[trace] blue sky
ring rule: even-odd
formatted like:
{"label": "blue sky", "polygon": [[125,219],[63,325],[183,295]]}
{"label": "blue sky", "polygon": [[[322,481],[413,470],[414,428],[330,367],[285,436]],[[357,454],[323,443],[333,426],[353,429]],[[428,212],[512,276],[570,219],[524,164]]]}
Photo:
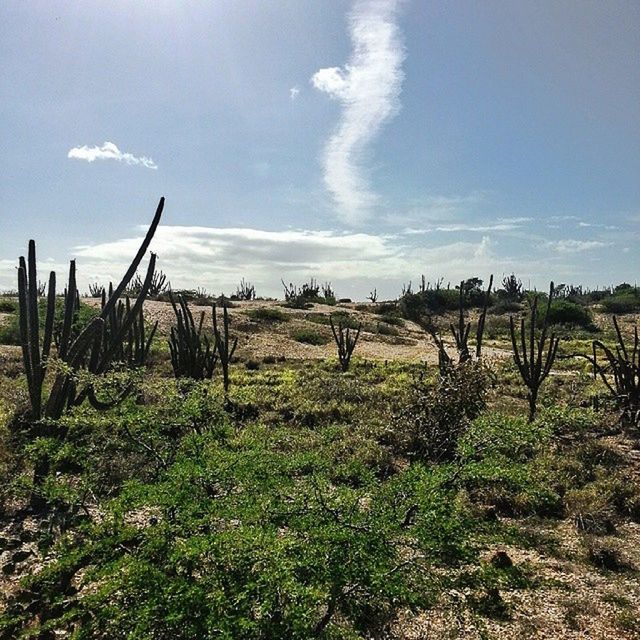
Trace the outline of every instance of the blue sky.
{"label": "blue sky", "polygon": [[426,0],[298,1],[137,2],[74,2],[5,0],[0,7],[0,288],[15,288],[15,263],[30,236],[37,240],[41,269],[64,270],[67,259],[77,257],[81,284],[118,277],[162,194],[168,199],[163,224],[153,246],[174,287],[202,286],[211,291],[231,291],[242,276],[256,283],[259,294],[280,294],[280,279],[299,281],[311,276],[333,281],[339,295],[363,298],[374,285],[385,296],[397,295],[402,283],[425,274],[432,280],[515,273],[541,288],[549,280],[604,285],[638,277],[640,208],[640,3],[615,1],[430,2]]}

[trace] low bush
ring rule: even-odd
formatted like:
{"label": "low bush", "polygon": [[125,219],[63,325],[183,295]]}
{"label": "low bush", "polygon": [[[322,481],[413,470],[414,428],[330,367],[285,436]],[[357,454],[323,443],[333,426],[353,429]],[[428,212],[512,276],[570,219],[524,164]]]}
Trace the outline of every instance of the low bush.
{"label": "low bush", "polygon": [[602,299],[601,304],[604,310],[609,313],[618,314],[636,313],[640,311],[640,297],[635,291],[633,292],[616,294]]}
{"label": "low bush", "polygon": [[444,461],[452,459],[457,450],[459,441],[472,422],[485,407],[487,390],[489,385],[489,374],[483,365],[470,361],[456,367],[451,367],[445,375],[438,375],[435,381],[430,383],[424,374],[417,377],[411,386],[408,394],[403,400],[403,405],[393,419],[390,434],[390,440],[394,449],[409,457],[433,461]]}
{"label": "low bush", "polygon": [[295,341],[312,345],[323,345],[329,343],[331,339],[323,334],[308,328],[300,328],[292,332],[291,336]]}
{"label": "low bush", "polygon": [[[548,322],[551,325],[562,325],[571,328],[580,328],[588,330],[594,330],[595,328],[591,314],[587,308],[577,303],[562,299],[552,301],[549,311]],[[541,327],[544,322],[545,313],[539,314],[539,324]]]}
{"label": "low bush", "polygon": [[288,315],[280,309],[271,307],[260,307],[255,309],[251,309],[246,312],[246,315],[252,319],[267,323],[284,322],[288,321],[289,319]]}
{"label": "low bush", "polygon": [[18,307],[17,302],[9,299],[0,299],[0,313],[12,313],[16,311]]}

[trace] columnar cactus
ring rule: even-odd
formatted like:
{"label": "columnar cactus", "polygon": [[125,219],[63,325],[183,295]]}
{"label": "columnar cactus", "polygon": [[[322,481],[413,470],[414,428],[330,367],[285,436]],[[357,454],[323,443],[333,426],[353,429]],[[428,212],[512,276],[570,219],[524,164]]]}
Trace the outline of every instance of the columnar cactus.
{"label": "columnar cactus", "polygon": [[212,378],[217,359],[217,343],[214,339],[213,345],[206,335],[202,333],[205,311],[201,312],[197,325],[186,301],[182,295],[178,295],[178,305],[170,292],[170,300],[176,317],[177,325],[171,328],[169,340],[169,346],[172,365],[175,377],[187,377],[197,380],[208,379]]}
{"label": "columnar cactus", "polygon": [[519,349],[513,315],[510,318],[510,330],[514,359],[516,365],[524,382],[528,389],[529,415],[529,421],[533,421],[536,414],[538,393],[542,384],[551,371],[557,352],[559,340],[553,332],[547,339],[549,311],[554,294],[554,285],[551,281],[546,311],[543,319],[542,328],[539,333],[535,332],[538,321],[538,295],[533,298],[529,320],[529,328],[527,329],[524,317],[520,320],[520,345]]}
{"label": "columnar cactus", "polygon": [[20,331],[23,361],[29,391],[31,419],[38,420],[43,417],[58,419],[68,408],[81,404],[86,399],[99,408],[104,408],[105,403],[97,401],[91,384],[86,385],[78,392],[74,371],[83,368],[94,374],[104,373],[122,350],[123,343],[131,332],[139,331],[138,340],[148,352],[148,343],[140,333],[142,305],[147,294],[155,268],[156,256],[152,253],[142,291],[133,305],[127,305],[121,313],[118,323],[113,323],[113,314],[117,312],[118,299],[130,281],[146,252],[160,220],[165,198],[161,198],[151,225],[138,251],[124,277],[102,306],[100,315],[91,321],[79,335],[74,337],[72,331],[79,298],[77,286],[75,261],[70,261],[69,278],[64,297],[64,313],[62,327],[57,339],[57,355],[67,366],[56,374],[51,390],[43,409],[43,382],[50,356],[54,329],[56,282],[55,272],[50,272],[43,340],[41,345],[40,335],[35,241],[29,240],[28,259],[20,258],[18,272],[18,290],[20,317]]}
{"label": "columnar cactus", "polygon": [[237,336],[232,339],[229,333],[229,319],[227,306],[223,298],[222,302],[223,318],[222,330],[219,329],[217,315],[216,304],[212,304],[213,327],[216,349],[221,365],[223,376],[223,382],[225,394],[227,395],[230,383],[229,376],[229,365],[237,346],[238,340]]}
{"label": "columnar cactus", "polygon": [[354,351],[361,331],[362,325],[360,324],[356,330],[355,334],[351,333],[351,329],[343,326],[341,322],[339,322],[337,329],[335,325],[332,316],[329,317],[330,323],[333,336],[338,349],[338,355],[342,371],[346,372],[349,368],[351,357]]}

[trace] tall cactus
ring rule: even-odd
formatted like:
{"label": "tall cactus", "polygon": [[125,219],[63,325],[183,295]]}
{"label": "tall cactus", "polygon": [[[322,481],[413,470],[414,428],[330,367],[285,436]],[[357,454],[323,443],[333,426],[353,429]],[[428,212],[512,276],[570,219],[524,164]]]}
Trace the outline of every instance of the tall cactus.
{"label": "tall cactus", "polygon": [[47,297],[47,306],[42,344],[40,337],[35,241],[29,240],[28,259],[20,258],[18,272],[18,290],[20,317],[20,332],[24,367],[28,385],[32,419],[37,420],[43,417],[58,418],[71,407],[80,404],[86,399],[99,408],[104,408],[105,404],[97,400],[90,384],[86,385],[78,392],[74,371],[83,368],[94,374],[104,373],[122,348],[122,344],[136,322],[140,322],[142,308],[155,268],[156,256],[152,253],[142,292],[132,306],[128,306],[122,314],[117,329],[105,334],[105,326],[109,326],[109,317],[117,309],[118,299],[135,273],[149,245],[159,223],[164,206],[164,198],[161,198],[151,225],[138,251],[124,277],[105,302],[98,317],[91,321],[79,335],[74,337],[72,333],[78,298],[75,261],[70,262],[68,283],[65,291],[63,323],[56,344],[58,358],[68,365],[64,370],[57,373],[43,409],[43,383],[50,355],[54,330],[56,278],[54,271],[50,273]]}
{"label": "tall cactus", "polygon": [[225,393],[227,395],[230,383],[229,376],[229,364],[237,347],[238,337],[231,338],[229,332],[229,321],[227,305],[223,297],[222,303],[223,317],[222,332],[219,328],[217,317],[216,304],[212,304],[213,326],[214,336],[217,354],[220,361],[223,375],[223,384]]}
{"label": "tall cactus", "polygon": [[353,335],[349,327],[344,327],[340,321],[337,328],[335,326],[332,315],[329,319],[332,332],[338,351],[338,355],[342,371],[347,372],[349,368],[351,358],[356,346],[361,331],[362,325],[358,325],[356,332]]}
{"label": "tall cactus", "polygon": [[176,317],[177,325],[171,328],[169,340],[169,346],[172,366],[176,378],[185,377],[191,378],[196,380],[211,379],[217,362],[217,339],[212,343],[206,335],[202,333],[205,311],[201,312],[199,320],[196,324],[186,301],[182,295],[178,295],[178,303],[177,305],[170,291],[169,296]]}
{"label": "tall cactus", "polygon": [[[459,314],[457,327],[451,322],[450,329],[454,339],[459,356],[459,362],[462,363],[471,359],[471,353],[469,347],[468,341],[471,328],[471,323],[465,320],[464,309],[464,281],[460,283],[459,302]],[[480,359],[482,352],[482,344],[488,307],[493,281],[493,275],[491,275],[488,286],[485,292],[483,302],[483,307],[479,317],[476,329],[476,357]]]}
{"label": "tall cactus", "polygon": [[524,317],[520,320],[520,338],[521,348],[518,347],[514,318],[510,315],[510,330],[514,359],[516,365],[524,382],[528,389],[529,415],[529,422],[534,420],[537,408],[537,400],[540,387],[550,372],[557,354],[559,340],[553,332],[547,339],[549,313],[554,293],[554,285],[551,281],[546,310],[540,332],[536,333],[536,326],[538,322],[538,295],[534,296],[529,319],[529,328],[527,329]]}

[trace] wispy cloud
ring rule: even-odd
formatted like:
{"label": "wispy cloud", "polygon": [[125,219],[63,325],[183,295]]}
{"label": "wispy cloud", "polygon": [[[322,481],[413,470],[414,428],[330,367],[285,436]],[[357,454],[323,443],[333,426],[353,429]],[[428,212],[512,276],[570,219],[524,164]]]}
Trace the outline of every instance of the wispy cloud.
{"label": "wispy cloud", "polygon": [[83,160],[91,163],[97,160],[113,160],[130,165],[140,165],[150,169],[158,169],[157,164],[150,158],[146,156],[138,157],[130,153],[120,151],[116,144],[109,141],[105,141],[102,146],[96,146],[90,147],[86,145],[70,149],[68,153],[68,158]]}
{"label": "wispy cloud", "polygon": [[299,87],[295,86],[289,89],[290,99],[293,101],[297,98],[300,92],[300,91]]}
{"label": "wispy cloud", "polygon": [[609,245],[607,243],[595,240],[588,240],[564,239],[566,240],[548,241],[545,246],[560,253],[576,253],[604,247]]}
{"label": "wispy cloud", "polygon": [[406,235],[418,235],[436,232],[450,233],[455,232],[478,232],[483,233],[492,232],[502,232],[513,231],[522,228],[523,224],[529,221],[529,218],[501,218],[496,221],[483,224],[471,223],[459,223],[429,227],[416,228],[412,227],[405,228],[402,233]]}
{"label": "wispy cloud", "polygon": [[402,65],[405,55],[397,19],[399,2],[395,0],[359,0],[350,15],[350,33],[353,49],[349,62],[343,67],[322,68],[313,75],[311,82],[319,90],[340,102],[343,108],[339,124],[327,143],[324,152],[324,179],[326,186],[349,223],[357,223],[366,218],[380,198],[371,190],[360,163],[363,150],[376,136],[384,123],[396,113],[401,105],[399,99],[403,77]]}

